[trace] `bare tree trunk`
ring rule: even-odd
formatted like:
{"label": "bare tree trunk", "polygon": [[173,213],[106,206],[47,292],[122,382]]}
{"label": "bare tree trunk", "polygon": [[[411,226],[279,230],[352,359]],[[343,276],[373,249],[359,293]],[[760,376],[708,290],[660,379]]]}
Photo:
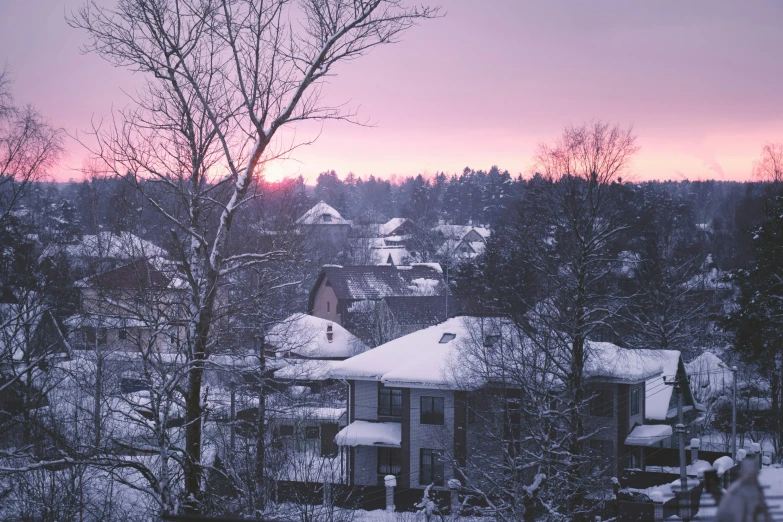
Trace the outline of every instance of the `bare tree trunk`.
{"label": "bare tree trunk", "polygon": [[255,468],[256,490],[256,510],[261,513],[265,509],[266,497],[265,479],[264,475],[265,465],[265,445],[266,429],[265,422],[266,418],[265,397],[265,374],[266,370],[265,349],[265,335],[262,334],[260,346],[260,358],[258,390],[258,415],[256,421],[256,453]]}
{"label": "bare tree trunk", "polygon": [[96,330],[96,344],[95,348],[96,362],[95,383],[93,411],[94,439],[94,446],[96,452],[101,445],[101,405],[102,397],[103,375],[103,353],[98,343],[98,336]]}

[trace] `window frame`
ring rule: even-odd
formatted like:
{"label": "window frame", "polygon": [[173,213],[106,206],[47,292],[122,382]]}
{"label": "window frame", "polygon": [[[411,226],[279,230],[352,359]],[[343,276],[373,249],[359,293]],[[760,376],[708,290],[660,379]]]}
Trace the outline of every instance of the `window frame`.
{"label": "window frame", "polygon": [[640,387],[636,386],[636,387],[631,388],[630,395],[630,413],[632,416],[641,414]]}
{"label": "window frame", "polygon": [[377,473],[380,475],[400,475],[402,470],[402,455],[401,448],[398,448],[386,446],[378,446],[377,459]]}
{"label": "window frame", "polygon": [[423,485],[427,486],[431,484],[435,486],[443,486],[445,482],[445,467],[443,459],[443,451],[429,448],[421,448],[419,457],[419,485]]}
{"label": "window frame", "polygon": [[593,396],[590,400],[589,406],[590,416],[609,418],[614,416],[614,398],[615,394],[613,390],[607,389],[595,389],[592,394]]}
{"label": "window frame", "polygon": [[[377,413],[378,417],[401,418],[402,414],[402,388],[383,387],[379,388],[378,395]],[[388,405],[388,409],[385,408],[383,396],[387,393],[389,394]],[[399,397],[398,401],[395,400],[395,396]]]}
{"label": "window frame", "polygon": [[[425,425],[445,425],[445,406],[443,397],[435,396],[424,396],[423,394],[420,398],[420,424]],[[439,412],[437,405],[441,406]]]}

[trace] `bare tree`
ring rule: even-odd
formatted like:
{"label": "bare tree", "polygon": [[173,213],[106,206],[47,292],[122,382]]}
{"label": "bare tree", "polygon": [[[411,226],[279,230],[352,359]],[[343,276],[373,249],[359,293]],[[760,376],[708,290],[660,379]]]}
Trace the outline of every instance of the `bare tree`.
{"label": "bare tree", "polygon": [[251,198],[265,163],[288,154],[298,144],[286,144],[278,135],[285,126],[304,120],[352,119],[354,114],[323,102],[322,87],[338,63],[357,58],[377,45],[392,43],[419,20],[436,16],[437,8],[408,8],[398,0],[316,0],[255,2],[248,0],[120,0],[113,10],[91,2],[69,17],[69,24],[86,31],[90,39],[86,49],[99,54],[110,63],[146,74],[147,82],[129,109],[120,111],[107,126],[95,126],[96,146],[91,149],[118,175],[130,173],[130,179],[156,210],[169,221],[190,296],[187,333],[188,382],[185,399],[185,511],[200,512],[202,416],[201,390],[205,362],[210,354],[210,337],[222,284],[232,274],[254,266],[261,266],[284,256],[286,251],[272,247],[262,252],[242,251],[231,254],[227,250],[234,219]]}
{"label": "bare tree", "polygon": [[[578,468],[587,461],[583,441],[587,433],[583,422],[586,399],[585,364],[589,354],[588,340],[611,328],[609,320],[617,307],[611,276],[618,260],[611,252],[612,243],[627,226],[622,219],[617,202],[617,180],[627,172],[631,158],[638,149],[632,130],[602,122],[594,122],[586,125],[566,128],[561,137],[550,144],[542,144],[536,155],[536,170],[543,177],[531,194],[543,208],[539,225],[526,239],[521,261],[523,271],[535,274],[535,283],[526,297],[525,312],[517,320],[528,339],[547,355],[552,373],[564,386],[559,397],[560,408],[568,414],[561,428],[567,435],[563,441],[563,463],[568,463],[570,480],[561,484],[561,489],[569,491],[568,512],[577,517],[584,513],[583,501],[587,485]],[[543,236],[534,234],[543,231]]]}
{"label": "bare tree", "polygon": [[783,181],[783,143],[768,142],[763,146],[760,159],[755,162],[753,166],[753,174],[756,180],[774,183],[778,183]]}
{"label": "bare tree", "polygon": [[52,167],[57,163],[63,151],[63,131],[50,125],[32,105],[16,106],[11,95],[9,72],[3,69],[0,73],[0,226],[5,227],[13,211],[19,204],[30,184],[38,180]]}

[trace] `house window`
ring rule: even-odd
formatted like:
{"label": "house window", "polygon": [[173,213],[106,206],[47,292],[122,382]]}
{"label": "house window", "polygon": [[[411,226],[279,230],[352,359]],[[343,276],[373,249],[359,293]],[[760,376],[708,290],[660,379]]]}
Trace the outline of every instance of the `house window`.
{"label": "house window", "polygon": [[378,447],[378,475],[398,475],[401,470],[401,448]]}
{"label": "house window", "polygon": [[444,466],[441,454],[439,451],[431,449],[420,449],[420,460],[419,485],[428,485],[432,484],[436,486],[442,486],[444,483]]}
{"label": "house window", "polygon": [[332,220],[332,216],[328,214],[324,214],[322,217],[323,222],[331,222]]}
{"label": "house window", "polygon": [[331,302],[327,301],[327,313],[330,313],[330,303]]}
{"label": "house window", "polygon": [[280,436],[285,437],[290,437],[294,435],[294,426],[292,425],[281,425],[279,429]]}
{"label": "house window", "polygon": [[126,328],[122,327],[124,328],[120,328],[118,333],[118,337],[120,340],[124,340],[127,339],[127,332]]}
{"label": "house window", "polygon": [[640,388],[636,387],[631,389],[630,398],[630,411],[631,415],[638,415],[640,412]]}
{"label": "house window", "polygon": [[634,448],[629,450],[628,457],[628,468],[637,469],[641,469],[641,448]]}
{"label": "house window", "polygon": [[318,439],[320,436],[320,432],[319,427],[315,426],[311,426],[309,427],[305,427],[305,438],[308,439]]}
{"label": "house window", "polygon": [[425,424],[444,425],[444,399],[440,397],[421,396],[420,424]]}
{"label": "house window", "polygon": [[390,417],[400,417],[402,413],[402,389],[388,388],[383,387],[379,390],[378,413],[379,416]]}
{"label": "house window", "polygon": [[455,339],[456,335],[457,334],[449,333],[444,333],[441,338],[439,342],[440,344],[444,344],[449,342]]}
{"label": "house window", "polygon": [[590,440],[590,449],[595,457],[608,458],[612,458],[614,455],[614,445],[612,441],[606,440],[597,440],[593,439],[595,440]]}
{"label": "house window", "polygon": [[590,415],[602,417],[610,417],[613,415],[614,405],[614,395],[612,390],[595,390],[590,401]]}

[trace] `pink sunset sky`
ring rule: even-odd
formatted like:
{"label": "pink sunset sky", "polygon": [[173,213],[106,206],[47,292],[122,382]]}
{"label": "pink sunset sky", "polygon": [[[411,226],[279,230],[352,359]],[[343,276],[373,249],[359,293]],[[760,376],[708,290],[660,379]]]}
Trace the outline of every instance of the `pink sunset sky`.
{"label": "pink sunset sky", "polygon": [[[776,0],[738,2],[713,0],[611,1],[441,0],[447,16],[425,23],[406,34],[400,44],[377,49],[362,59],[342,66],[325,90],[330,102],[346,102],[374,125],[371,129],[340,122],[326,122],[316,144],[296,150],[292,159],[268,166],[268,178],[302,174],[311,182],[324,170],[383,177],[460,172],[466,166],[481,170],[496,165],[513,173],[528,174],[535,144],[555,137],[564,126],[597,118],[634,126],[641,149],[634,163],[635,179],[694,179],[746,180],[765,141],[783,141],[783,2]],[[0,63],[5,62],[12,72],[16,100],[35,104],[55,124],[74,134],[87,130],[92,119],[109,115],[113,107],[125,106],[139,78],[79,51],[86,35],[67,26],[63,17],[86,0],[1,0],[0,5]],[[58,179],[78,178],[86,153],[75,140],[67,140],[68,155],[54,175]],[[320,129],[304,126],[296,129],[296,138],[309,139]]]}

